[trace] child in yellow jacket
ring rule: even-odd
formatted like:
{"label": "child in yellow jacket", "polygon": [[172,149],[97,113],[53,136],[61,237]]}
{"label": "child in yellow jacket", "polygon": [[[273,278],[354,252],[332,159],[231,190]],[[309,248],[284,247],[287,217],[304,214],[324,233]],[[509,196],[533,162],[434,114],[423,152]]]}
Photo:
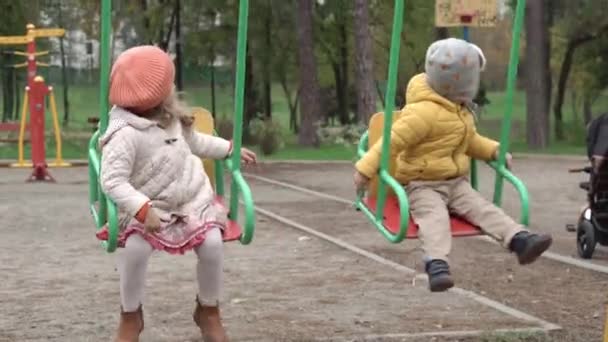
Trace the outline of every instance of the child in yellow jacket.
{"label": "child in yellow jacket", "polygon": [[[425,73],[414,76],[409,82],[406,93],[406,105],[392,127],[390,144],[392,154],[397,155],[396,179],[405,186],[409,196],[412,219],[419,225],[419,235],[425,255],[425,268],[429,278],[430,291],[445,291],[454,285],[448,266],[448,255],[451,249],[450,212],[462,217],[483,230],[517,255],[520,264],[530,264],[550,247],[552,240],[551,235],[530,233],[473,189],[467,178],[471,158],[488,161],[497,159],[499,143],[477,133],[472,110],[472,100],[478,92],[480,73],[485,66],[485,57],[478,47],[463,40],[450,38],[433,43],[426,52]],[[360,191],[378,171],[382,144],[379,140],[356,165],[355,184]],[[511,159],[509,154],[508,166]]]}

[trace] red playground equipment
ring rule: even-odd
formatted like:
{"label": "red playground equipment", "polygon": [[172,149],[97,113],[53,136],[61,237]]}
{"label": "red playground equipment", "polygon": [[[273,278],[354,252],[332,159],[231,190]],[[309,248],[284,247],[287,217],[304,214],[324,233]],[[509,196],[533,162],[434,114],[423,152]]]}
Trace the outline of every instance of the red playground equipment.
{"label": "red playground equipment", "polygon": [[[48,87],[45,83],[44,79],[40,76],[35,76],[32,81],[31,86],[26,87],[27,96],[25,99],[29,98],[30,124],[31,150],[31,156],[33,171],[27,181],[55,181],[48,171],[48,167],[45,156],[45,107],[44,105],[46,96],[52,91],[52,87]],[[25,124],[25,115],[22,115],[22,121],[20,135],[20,141],[21,143]],[[20,155],[22,155],[22,144],[20,144]],[[24,99],[24,107],[26,102]],[[25,110],[23,114],[27,114]]]}
{"label": "red playground equipment", "polygon": [[[8,36],[0,37],[0,45],[26,45],[26,52],[13,51],[12,54],[27,57],[26,62],[11,66],[17,68],[27,67],[27,84],[24,97],[19,127],[18,154],[18,162],[9,166],[14,167],[32,167],[33,171],[27,181],[54,181],[48,170],[48,166],[59,167],[72,166],[62,160],[61,137],[55,101],[52,87],[46,85],[45,80],[37,74],[37,66],[48,66],[48,64],[37,61],[36,57],[48,54],[48,51],[36,52],[36,38],[47,37],[62,37],[66,32],[62,29],[36,29],[34,25],[27,24],[27,34],[23,36]],[[47,94],[49,97],[55,134],[56,150],[56,159],[54,163],[47,164],[46,159],[45,136],[45,104]],[[24,153],[25,132],[29,129],[31,144],[31,163],[25,162]],[[5,123],[0,125],[0,130],[11,131],[16,130],[17,125],[13,123]],[[27,119],[28,108],[30,115],[30,120],[28,126]]]}

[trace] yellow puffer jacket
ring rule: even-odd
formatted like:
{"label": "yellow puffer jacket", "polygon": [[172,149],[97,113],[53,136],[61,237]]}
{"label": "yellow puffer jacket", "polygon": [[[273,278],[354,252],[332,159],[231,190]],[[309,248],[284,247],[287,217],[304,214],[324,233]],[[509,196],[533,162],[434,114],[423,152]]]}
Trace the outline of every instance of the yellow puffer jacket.
{"label": "yellow puffer jacket", "polygon": [[[469,172],[470,157],[486,161],[492,160],[498,147],[498,143],[477,133],[475,126],[473,114],[464,106],[456,104],[437,94],[427,83],[425,74],[420,74],[413,77],[408,85],[406,93],[406,105],[392,126],[391,139],[391,154],[397,156],[395,177],[402,185],[417,180],[445,180],[465,175]],[[382,140],[379,140],[356,165],[358,171],[370,178],[376,174],[379,168]]]}

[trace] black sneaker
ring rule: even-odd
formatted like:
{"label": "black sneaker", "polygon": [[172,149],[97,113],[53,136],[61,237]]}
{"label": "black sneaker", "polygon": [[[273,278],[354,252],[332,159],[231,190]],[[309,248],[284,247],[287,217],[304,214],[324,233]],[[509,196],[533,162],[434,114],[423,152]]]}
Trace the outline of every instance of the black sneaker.
{"label": "black sneaker", "polygon": [[523,265],[532,263],[546,251],[552,245],[552,237],[547,234],[534,234],[526,231],[523,231],[516,234],[513,238],[509,246],[511,251],[516,253],[519,263]]}
{"label": "black sneaker", "polygon": [[441,292],[445,291],[454,286],[454,283],[450,275],[449,266],[446,261],[435,259],[427,262],[425,268],[429,278],[429,287],[431,292]]}

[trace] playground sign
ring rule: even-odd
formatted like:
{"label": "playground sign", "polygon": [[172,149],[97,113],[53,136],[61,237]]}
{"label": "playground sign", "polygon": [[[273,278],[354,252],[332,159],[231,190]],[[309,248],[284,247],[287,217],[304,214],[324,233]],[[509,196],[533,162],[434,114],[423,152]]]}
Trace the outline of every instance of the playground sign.
{"label": "playground sign", "polygon": [[440,27],[460,27],[464,26],[471,27],[492,27],[496,26],[498,18],[498,4],[497,0],[435,0],[435,26]]}

